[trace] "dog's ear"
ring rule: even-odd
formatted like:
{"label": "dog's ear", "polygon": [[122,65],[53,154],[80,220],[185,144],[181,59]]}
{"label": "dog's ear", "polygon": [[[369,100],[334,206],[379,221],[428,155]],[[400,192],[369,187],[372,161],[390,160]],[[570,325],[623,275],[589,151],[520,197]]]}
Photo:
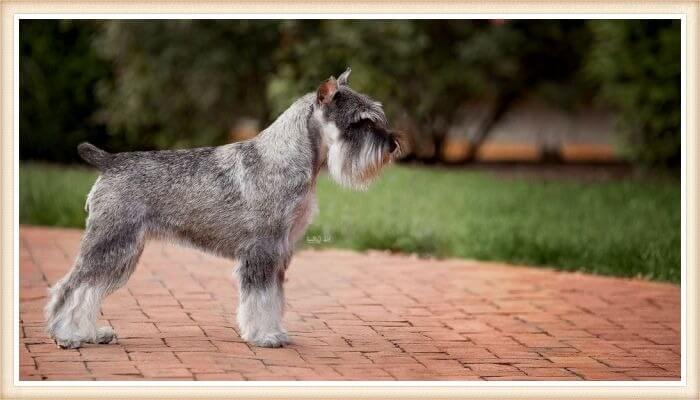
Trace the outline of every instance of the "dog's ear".
{"label": "dog's ear", "polygon": [[317,103],[322,105],[327,104],[331,101],[338,89],[338,83],[336,79],[332,76],[322,83],[318,88],[316,93],[317,97]]}
{"label": "dog's ear", "polygon": [[351,72],[351,69],[352,68],[348,67],[345,72],[342,73],[337,80],[338,84],[339,85],[343,85],[347,86],[348,84],[347,80]]}

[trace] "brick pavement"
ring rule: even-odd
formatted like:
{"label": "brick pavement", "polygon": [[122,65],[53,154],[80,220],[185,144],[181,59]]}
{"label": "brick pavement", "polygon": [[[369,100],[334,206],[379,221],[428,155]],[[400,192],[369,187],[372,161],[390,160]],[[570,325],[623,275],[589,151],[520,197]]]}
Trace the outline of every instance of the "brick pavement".
{"label": "brick pavement", "polygon": [[21,226],[20,231],[20,380],[513,380],[678,380],[680,375],[680,289],[672,285],[460,260],[428,260],[376,252],[365,254],[336,250],[300,250],[289,269],[287,286],[288,310],[284,320],[294,344],[282,349],[257,348],[242,342],[235,327],[236,290],[230,261],[158,242],[150,242],[129,285],[107,298],[103,306],[100,323],[114,326],[119,342],[70,350],[58,349],[44,333],[42,309],[46,300],[46,289],[70,269],[82,231]]}

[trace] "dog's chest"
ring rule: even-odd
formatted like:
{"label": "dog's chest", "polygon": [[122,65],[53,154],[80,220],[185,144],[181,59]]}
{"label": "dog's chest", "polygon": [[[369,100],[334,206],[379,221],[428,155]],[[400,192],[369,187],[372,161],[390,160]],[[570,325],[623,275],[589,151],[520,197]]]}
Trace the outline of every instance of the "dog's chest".
{"label": "dog's chest", "polygon": [[296,207],[292,215],[292,222],[290,232],[290,243],[296,243],[304,233],[309,224],[311,223],[317,211],[317,206],[315,188],[313,188],[307,192]]}

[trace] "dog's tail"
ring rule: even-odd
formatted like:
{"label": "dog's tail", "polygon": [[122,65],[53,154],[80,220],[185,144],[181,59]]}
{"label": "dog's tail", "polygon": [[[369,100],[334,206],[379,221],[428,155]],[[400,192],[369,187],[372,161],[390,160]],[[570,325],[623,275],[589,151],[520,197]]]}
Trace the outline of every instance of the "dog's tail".
{"label": "dog's tail", "polygon": [[84,142],[78,145],[77,150],[80,156],[87,162],[101,170],[108,168],[112,161],[113,155],[87,142]]}

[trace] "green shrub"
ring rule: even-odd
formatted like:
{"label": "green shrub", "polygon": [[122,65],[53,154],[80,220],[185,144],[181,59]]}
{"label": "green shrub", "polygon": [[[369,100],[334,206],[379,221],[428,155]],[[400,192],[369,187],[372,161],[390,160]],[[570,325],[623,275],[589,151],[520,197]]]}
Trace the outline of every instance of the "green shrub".
{"label": "green shrub", "polygon": [[599,84],[599,93],[602,100],[616,109],[618,113],[618,124],[623,141],[622,149],[634,161],[647,165],[679,166],[680,162],[681,142],[681,93],[680,82],[681,43],[680,20],[628,20],[624,21],[598,20],[589,23],[595,38],[587,66],[588,75]]}
{"label": "green shrub", "polygon": [[433,162],[449,128],[460,121],[464,105],[476,102],[493,104],[477,130],[470,135],[471,155],[495,125],[517,101],[534,96],[563,109],[587,104],[595,94],[608,107],[616,109],[622,149],[632,161],[651,166],[680,164],[680,23],[676,20],[396,20],[392,21],[356,20],[247,20],[93,21],[69,20],[22,20],[20,26],[20,158],[64,162],[76,160],[75,144],[88,140],[113,150],[185,147],[218,144],[228,141],[230,131],[240,118],[255,118],[264,126],[299,95],[314,88],[321,79],[353,66],[352,86],[383,101],[390,120],[411,134],[416,157]]}
{"label": "green shrub", "polygon": [[78,143],[88,140],[99,145],[106,143],[109,139],[105,133],[104,125],[94,119],[97,108],[97,101],[94,93],[97,82],[110,76],[110,70],[107,63],[98,58],[92,47],[98,24],[90,21],[54,20],[21,20],[19,41],[20,51],[19,68],[20,113],[19,130],[20,158],[69,162],[78,159],[76,148]]}

